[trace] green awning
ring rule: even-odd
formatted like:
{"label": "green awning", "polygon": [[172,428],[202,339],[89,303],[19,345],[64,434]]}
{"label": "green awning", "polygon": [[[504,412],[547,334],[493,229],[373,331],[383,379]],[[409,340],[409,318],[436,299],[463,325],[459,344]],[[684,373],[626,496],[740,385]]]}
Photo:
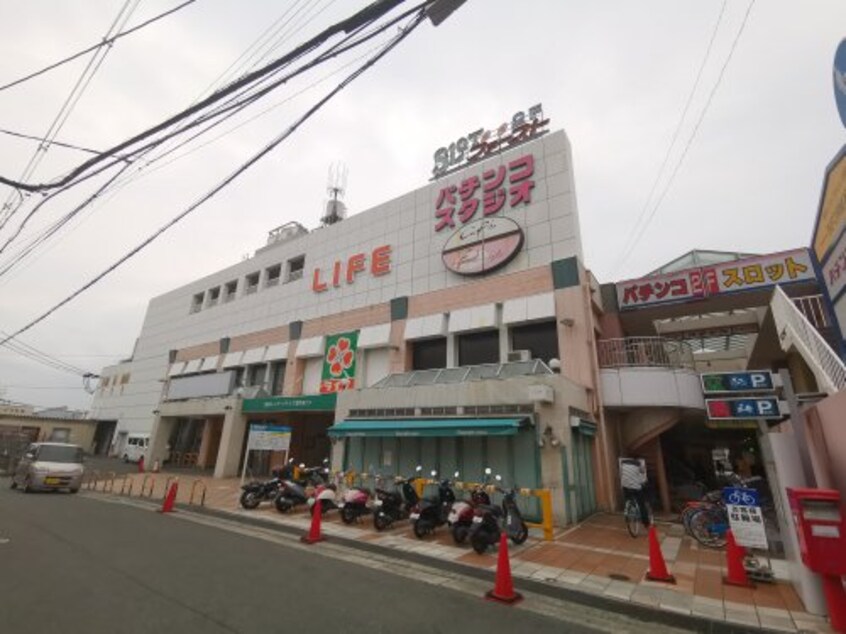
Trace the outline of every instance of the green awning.
{"label": "green awning", "polygon": [[330,436],[339,437],[445,437],[468,436],[498,436],[515,435],[527,419],[523,418],[415,419],[398,420],[386,419],[349,419],[338,422],[327,430]]}

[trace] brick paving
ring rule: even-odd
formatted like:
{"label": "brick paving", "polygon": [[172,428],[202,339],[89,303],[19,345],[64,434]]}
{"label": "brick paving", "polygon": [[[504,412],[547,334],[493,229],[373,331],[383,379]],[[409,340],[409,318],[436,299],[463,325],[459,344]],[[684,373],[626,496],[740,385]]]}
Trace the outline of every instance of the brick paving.
{"label": "brick paving", "polygon": [[[782,631],[831,632],[825,619],[804,612],[803,604],[789,583],[782,578],[771,584],[759,583],[752,589],[725,585],[722,578],[726,573],[724,552],[703,548],[683,533],[681,526],[663,522],[658,524],[659,539],[666,562],[677,583],[672,585],[648,581],[644,578],[650,562],[647,537],[630,538],[620,515],[598,513],[576,527],[557,531],[554,541],[543,541],[535,530],[524,545],[509,547],[513,575],[518,578],[529,578],[611,598],[673,612]],[[455,545],[448,530],[438,528],[432,537],[418,541],[407,522],[400,522],[386,532],[376,532],[368,516],[350,526],[342,524],[338,512],[329,512],[323,519],[323,530],[327,533],[365,541],[387,547],[492,570],[496,567],[496,551],[478,555],[467,546]],[[240,492],[238,479],[216,479],[180,473],[177,502],[183,504],[193,503],[198,505],[204,493],[206,507],[236,515],[256,517],[307,530],[310,520],[305,508],[283,515],[267,502],[251,512],[241,509],[238,500]],[[95,490],[111,489],[138,497],[144,484],[144,496],[159,501],[164,495],[166,482],[176,474],[122,474],[111,484],[96,482]],[[787,571],[786,564],[779,562],[776,573]]]}

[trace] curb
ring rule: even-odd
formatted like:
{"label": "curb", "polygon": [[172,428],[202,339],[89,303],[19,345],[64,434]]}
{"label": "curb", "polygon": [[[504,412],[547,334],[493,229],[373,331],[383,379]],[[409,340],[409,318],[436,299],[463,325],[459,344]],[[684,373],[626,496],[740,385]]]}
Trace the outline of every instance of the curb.
{"label": "curb", "polygon": [[[513,581],[516,589],[587,606],[595,609],[619,613],[647,623],[658,623],[705,634],[741,634],[753,632],[778,632],[770,629],[713,620],[706,617],[676,613],[586,592],[577,589],[551,585],[543,582],[514,576]],[[387,556],[459,574],[481,580],[492,580],[490,571],[473,566],[452,562],[340,536],[331,535],[332,543],[353,549]],[[179,510],[253,526],[299,537],[302,533],[302,529],[259,518],[252,518],[230,512],[182,504],[176,504]]]}

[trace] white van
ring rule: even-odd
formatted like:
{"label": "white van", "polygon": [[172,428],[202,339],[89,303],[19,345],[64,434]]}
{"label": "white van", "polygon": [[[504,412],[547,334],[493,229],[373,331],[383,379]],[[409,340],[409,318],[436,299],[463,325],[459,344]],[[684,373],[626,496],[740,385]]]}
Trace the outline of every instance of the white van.
{"label": "white van", "polygon": [[136,462],[140,461],[141,457],[145,455],[149,446],[150,434],[138,433],[130,433],[127,438],[123,451],[122,457],[124,462]]}

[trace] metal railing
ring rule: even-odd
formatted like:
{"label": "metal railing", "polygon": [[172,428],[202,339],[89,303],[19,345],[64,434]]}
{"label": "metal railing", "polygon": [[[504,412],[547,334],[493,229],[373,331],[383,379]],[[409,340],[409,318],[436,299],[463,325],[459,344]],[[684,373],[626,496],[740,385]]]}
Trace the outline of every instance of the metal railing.
{"label": "metal railing", "polygon": [[770,304],[782,349],[786,352],[793,346],[802,356],[815,375],[821,391],[832,394],[846,386],[846,367],[837,354],[828,344],[811,322],[778,285],[774,291]]}
{"label": "metal railing", "polygon": [[601,340],[597,342],[600,368],[637,367],[694,368],[694,362],[692,348],[686,342],[657,337],[632,337],[626,338]]}
{"label": "metal railing", "polygon": [[824,305],[822,296],[821,294],[791,298],[796,307],[808,320],[817,330],[826,328],[831,325],[828,318]]}

